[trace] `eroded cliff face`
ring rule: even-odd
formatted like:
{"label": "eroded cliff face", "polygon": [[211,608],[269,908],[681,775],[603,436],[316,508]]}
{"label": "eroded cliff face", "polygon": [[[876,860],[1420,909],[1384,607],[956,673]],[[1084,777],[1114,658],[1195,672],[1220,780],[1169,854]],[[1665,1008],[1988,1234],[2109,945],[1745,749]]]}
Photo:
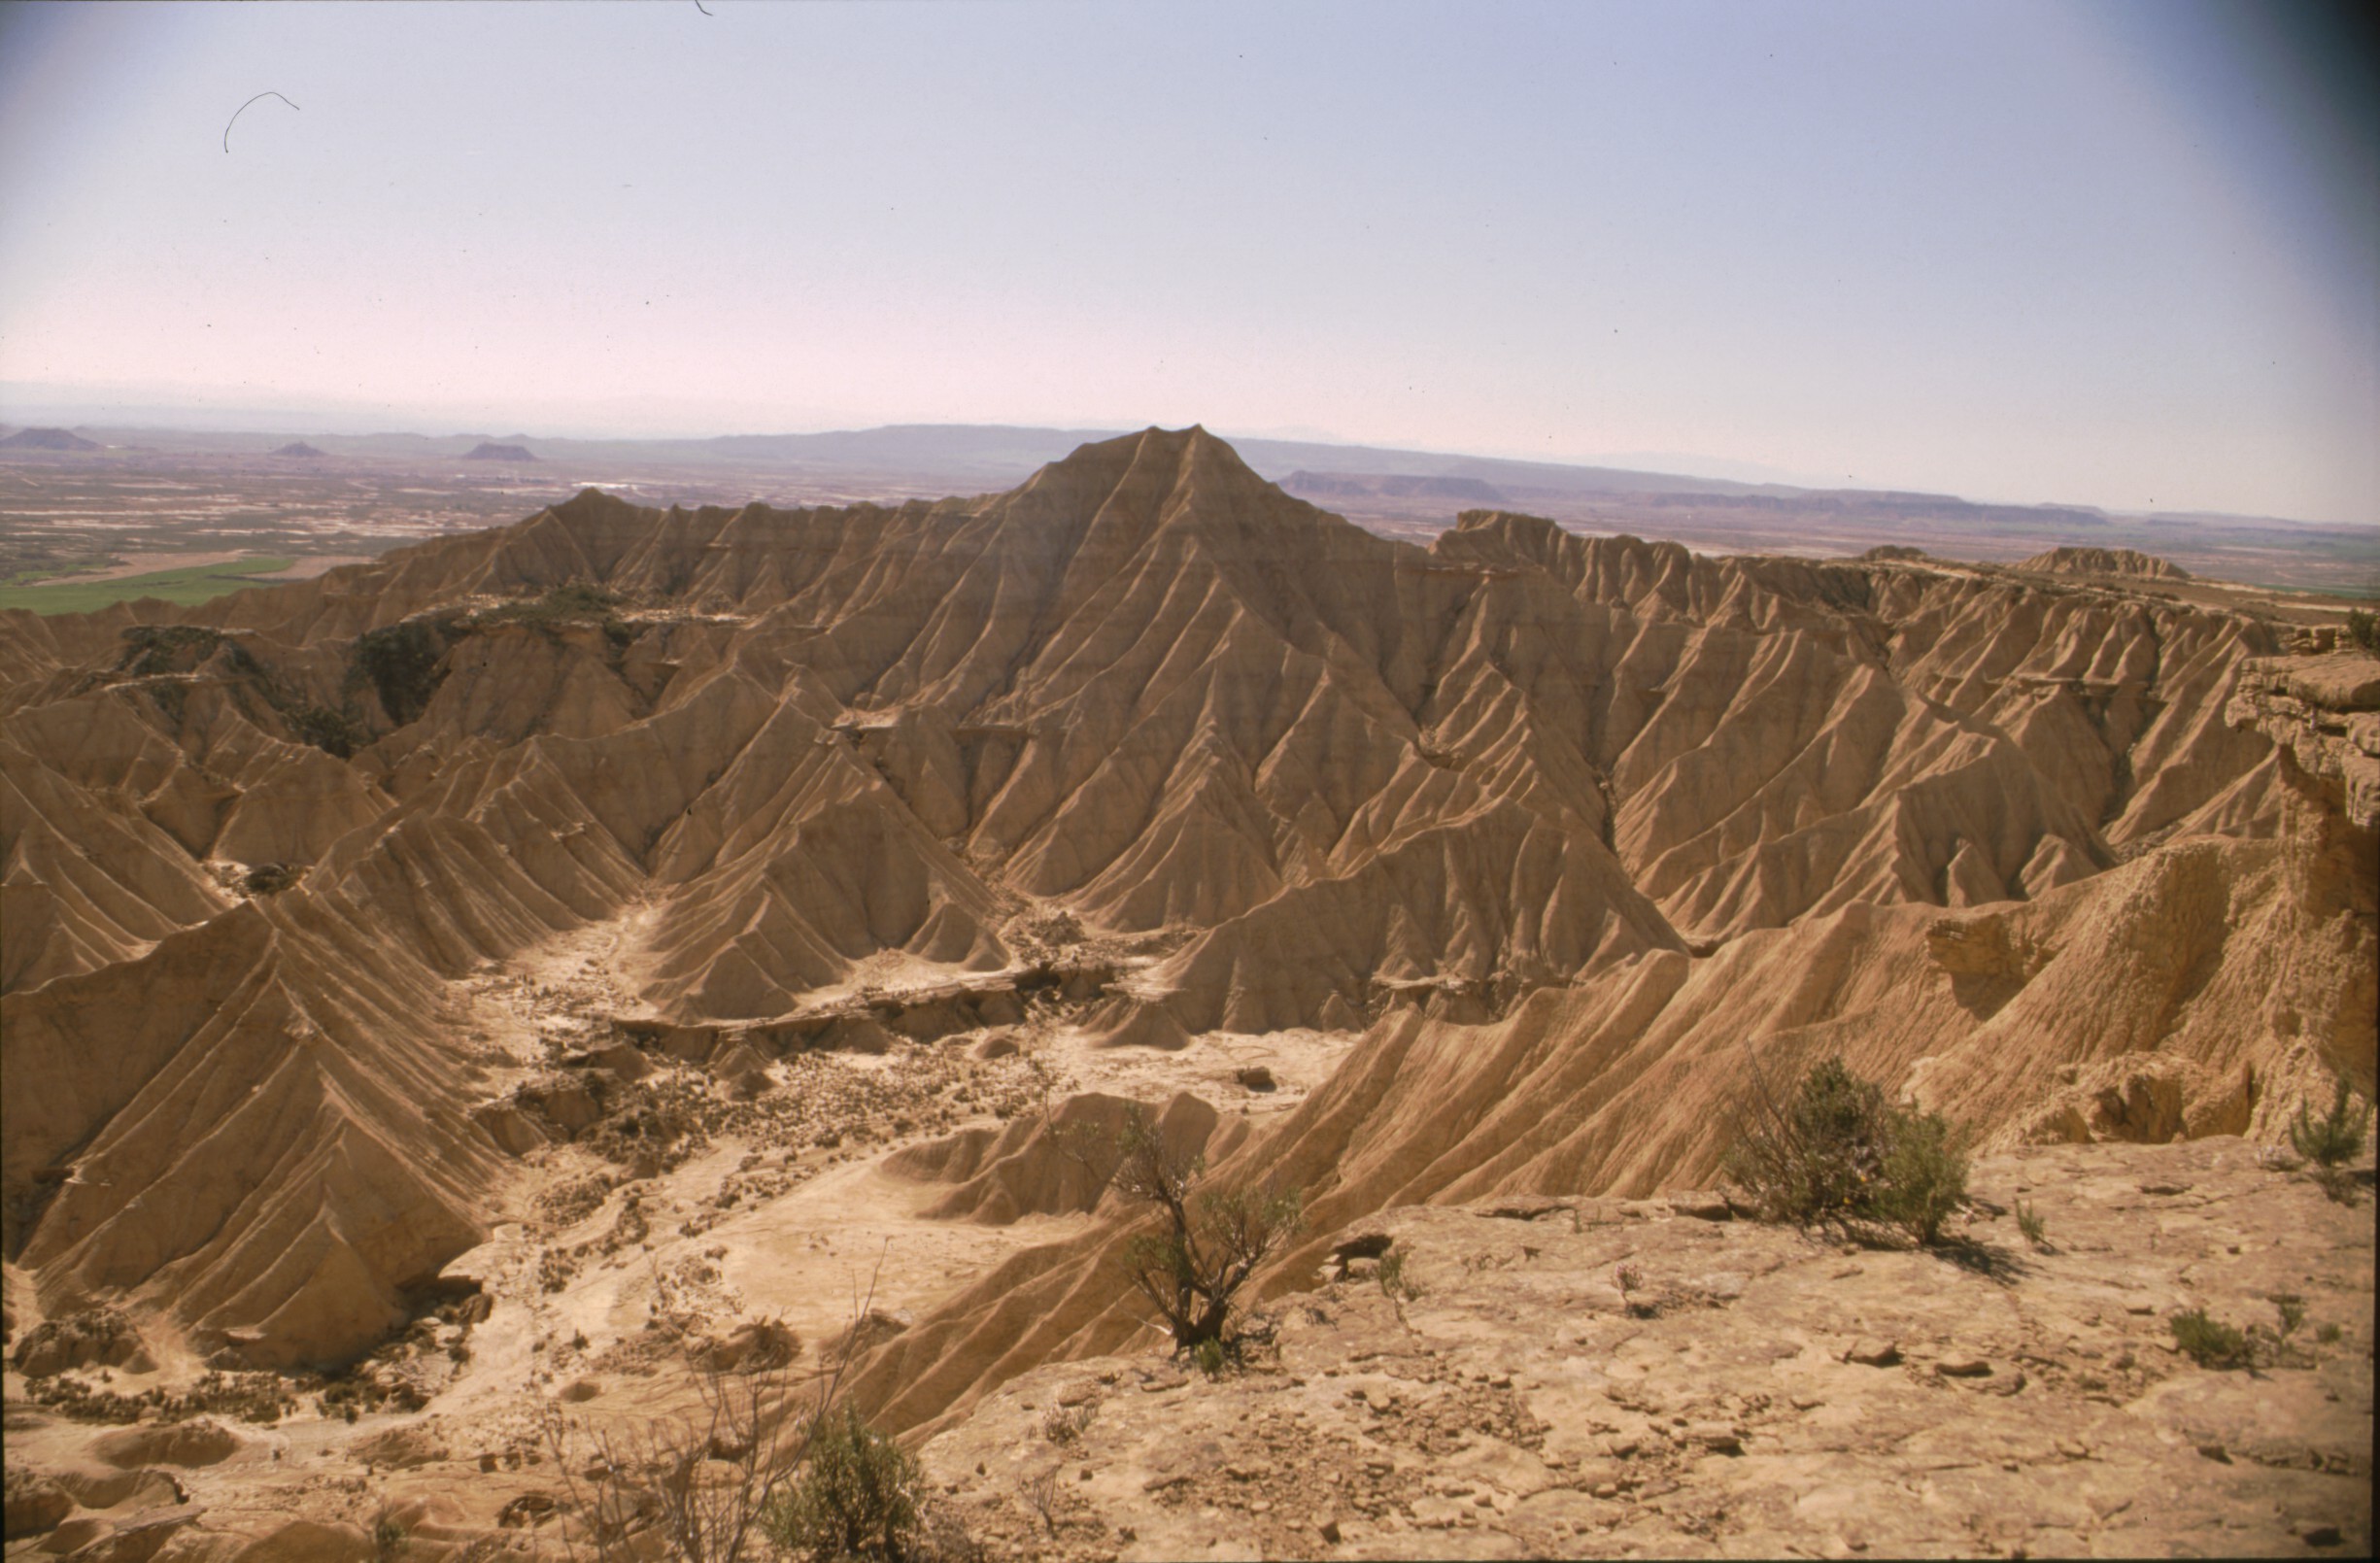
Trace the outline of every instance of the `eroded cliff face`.
{"label": "eroded cliff face", "polygon": [[[1232,1173],[1300,1181],[1329,1222],[1393,1204],[1525,1192],[1640,1192],[1707,1175],[1747,1051],[1775,1071],[1831,1050],[2003,1139],[2262,1133],[2334,1073],[2372,1089],[2372,832],[2315,749],[2226,713],[2294,699],[2264,622],[2128,590],[1919,561],[1728,560],[1477,511],[1427,550],[1377,539],[1262,482],[1199,429],[1090,445],[1007,494],[891,507],[649,511],[592,491],[520,524],[185,611],[147,602],[70,620],[0,614],[8,1253],[50,1314],[130,1299],[223,1364],[335,1362],[370,1345],[488,1230],[513,1156],[619,1109],[532,1081],[474,1035],[472,984],[556,940],[597,939],[605,990],[573,1018],[575,1046],[719,1065],[744,1091],[784,1094],[787,1053],[909,1037],[1155,1046],[1318,1030],[1359,1039],[1293,1114],[1215,1149]],[[1110,1347],[1142,1327],[1094,1258],[1114,1236],[1097,1227],[958,1295],[870,1360],[862,1391],[897,1422],[938,1418],[1030,1359]]]}
{"label": "eroded cliff face", "polygon": [[2236,727],[2253,728],[2274,743],[2308,776],[2336,786],[2347,823],[2365,832],[2380,826],[2380,658],[2347,647],[2306,657],[2259,658],[2244,664],[2226,717]]}

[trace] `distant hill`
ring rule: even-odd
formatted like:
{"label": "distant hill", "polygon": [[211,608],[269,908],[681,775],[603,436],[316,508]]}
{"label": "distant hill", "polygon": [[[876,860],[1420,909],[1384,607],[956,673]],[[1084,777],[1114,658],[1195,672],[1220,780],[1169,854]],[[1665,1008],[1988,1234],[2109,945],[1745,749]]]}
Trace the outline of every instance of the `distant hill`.
{"label": "distant hill", "polygon": [[521,462],[533,461],[538,459],[525,445],[483,441],[461,459],[473,460],[505,461]]}
{"label": "distant hill", "polygon": [[1509,496],[1493,485],[1475,477],[1315,472],[1300,468],[1279,481],[1282,488],[1293,493],[1312,498],[1347,498],[1375,496],[1428,499],[1496,506],[1508,503]]}
{"label": "distant hill", "polygon": [[2044,573],[2114,576],[2172,580],[2190,580],[2188,572],[2159,558],[2131,549],[2071,546],[2053,548],[2021,561],[2015,568]]}
{"label": "distant hill", "polygon": [[271,454],[276,457],[314,459],[323,457],[325,453],[303,441],[295,441],[277,448]]}
{"label": "distant hill", "polygon": [[84,438],[67,429],[55,427],[26,427],[0,440],[0,448],[32,449],[54,451],[95,451],[103,448],[100,444]]}

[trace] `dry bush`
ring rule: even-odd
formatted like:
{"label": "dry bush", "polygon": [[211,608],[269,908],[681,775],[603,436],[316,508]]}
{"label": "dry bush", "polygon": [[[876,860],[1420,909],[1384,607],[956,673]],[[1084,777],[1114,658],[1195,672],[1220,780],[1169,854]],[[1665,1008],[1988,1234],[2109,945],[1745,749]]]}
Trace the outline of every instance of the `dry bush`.
{"label": "dry bush", "polygon": [[1302,1190],[1206,1186],[1204,1155],[1171,1152],[1146,1111],[1137,1104],[1127,1110],[1122,1130],[1110,1136],[1080,1126],[1062,1128],[1044,1114],[1054,1143],[1090,1172],[1100,1187],[1112,1187],[1129,1203],[1152,1209],[1158,1218],[1152,1230],[1135,1234],[1126,1243],[1124,1265],[1131,1283],[1155,1307],[1177,1350],[1202,1361],[1205,1348],[1231,1345],[1233,1300],[1264,1260],[1282,1248],[1304,1226]]}
{"label": "dry bush", "polygon": [[1734,1136],[1724,1166],[1761,1218],[1806,1226],[1830,1223],[1851,1232],[1877,1223],[1895,1226],[1921,1245],[1939,1242],[1943,1222],[1967,1204],[1967,1156],[1960,1133],[1941,1115],[1887,1103],[1882,1086],[1854,1075],[1837,1055],[1812,1066],[1783,1103],[1770,1089],[1755,1061],[1734,1112]]}
{"label": "dry bush", "polygon": [[[913,1462],[837,1403],[841,1385],[864,1342],[875,1287],[873,1279],[830,1365],[811,1377],[797,1378],[789,1350],[727,1356],[713,1351],[690,1360],[702,1410],[692,1415],[657,1418],[625,1430],[597,1429],[547,1403],[541,1431],[582,1525],[561,1535],[565,1556],[589,1555],[603,1563],[663,1556],[675,1563],[750,1563],[797,1546],[812,1556],[901,1559],[968,1554],[969,1545],[946,1524],[932,1534],[915,1521],[920,1499]],[[851,1551],[820,1550],[826,1537],[840,1536],[839,1547],[864,1533],[876,1539]]]}
{"label": "dry bush", "polygon": [[924,1478],[915,1460],[891,1440],[870,1430],[853,1410],[828,1412],[817,1427],[804,1471],[766,1502],[760,1519],[769,1539],[778,1546],[818,1563],[859,1558],[893,1563],[928,1555],[923,1496]]}

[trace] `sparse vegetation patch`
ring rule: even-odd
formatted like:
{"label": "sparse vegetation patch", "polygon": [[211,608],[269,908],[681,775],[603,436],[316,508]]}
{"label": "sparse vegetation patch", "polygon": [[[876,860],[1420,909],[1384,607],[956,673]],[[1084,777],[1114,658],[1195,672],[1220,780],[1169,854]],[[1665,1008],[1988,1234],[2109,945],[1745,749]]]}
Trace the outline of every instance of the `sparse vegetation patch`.
{"label": "sparse vegetation patch", "polygon": [[1960,1133],[1941,1115],[1888,1103],[1881,1086],[1852,1073],[1840,1057],[1829,1057],[1811,1068],[1785,1102],[1776,1101],[1756,1067],[1737,1109],[1734,1141],[1727,1154],[1725,1168],[1762,1218],[1805,1226],[1831,1224],[1849,1231],[1877,1225],[1894,1227],[1922,1246],[1940,1242],[1944,1221],[1967,1204],[1967,1156]]}

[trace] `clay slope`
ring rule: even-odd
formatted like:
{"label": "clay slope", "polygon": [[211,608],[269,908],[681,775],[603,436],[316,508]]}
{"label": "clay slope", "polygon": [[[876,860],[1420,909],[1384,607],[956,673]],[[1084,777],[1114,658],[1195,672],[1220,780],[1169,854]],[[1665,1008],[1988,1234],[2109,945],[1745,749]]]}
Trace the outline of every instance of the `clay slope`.
{"label": "clay slope", "polygon": [[[1864,978],[1880,1064],[1910,1050],[1926,1015],[1984,1049],[1984,1018],[1906,998],[1932,979],[1921,930],[1952,907],[2059,929],[2172,864],[2158,843],[2207,840],[2234,929],[2295,904],[2284,935],[2312,941],[2300,1030],[2331,1025],[2316,980],[2362,936],[2278,890],[2304,800],[2269,738],[2222,719],[2242,661],[2276,649],[2257,620],[2127,595],[1909,561],[1717,561],[1631,538],[1579,538],[1527,516],[1475,511],[1427,551],[1377,538],[1267,484],[1197,428],[1091,444],[1004,495],[845,509],[642,510],[593,491],[517,524],[186,610],[149,601],[71,620],[0,613],[7,1064],[11,1080],[68,1078],[58,1109],[12,1104],[9,1249],[51,1295],[144,1290],[189,1326],[270,1361],[353,1352],[436,1262],[476,1239],[470,1188],[494,1149],[466,1115],[484,1094],[439,1006],[446,984],[561,932],[635,915],[613,976],[634,998],[613,1020],[775,1048],[879,1022],[929,1036],[1028,997],[1118,1041],[1179,1042],[1205,1029],[1376,1028],[1329,1100],[1421,1088],[1440,1045],[1475,1060],[1421,1140],[1379,1118],[1376,1169],[1343,1168],[1348,1202],[1558,1177],[1623,1180],[1689,1168],[1709,1147],[1679,1130],[1583,1113],[1665,1058],[1710,1057],[1837,944]],[[1321,1107],[1261,1154],[1300,1176],[1351,1144]],[[2168,1018],[2125,1007],[2108,1025],[2146,1043],[2174,1034]],[[216,1153],[223,1124],[211,1092],[245,1101],[236,1156]],[[178,1170],[204,1166],[210,1205],[187,1206]],[[87,1016],[139,1012],[120,1039]]]}
{"label": "clay slope", "polygon": [[[1597,1191],[1631,1196],[1707,1185],[1717,1173],[1735,1096],[1755,1070],[1781,1083],[1827,1054],[1960,1121],[1987,1145],[2250,1134],[2276,1140],[2301,1102],[2327,1103],[2334,1075],[2370,1097],[2379,942],[2374,936],[2373,834],[2340,819],[2335,796],[2300,773],[2294,782],[2287,841],[2193,837],[2036,900],[1961,912],[1865,903],[1734,940],[1706,960],[1659,951],[1567,989],[1540,989],[1501,1021],[1470,1025],[1407,1010],[1379,1022],[1338,1074],[1275,1130],[1219,1165],[1218,1179],[1304,1188],[1317,1233],[1392,1206]],[[882,1353],[861,1388],[897,1424],[940,1424],[1033,1363],[1103,1353],[1146,1337],[1145,1311],[1110,1260],[1130,1228],[1122,1212],[1111,1225],[1015,1258]],[[1275,1290],[1299,1284],[1321,1254],[1311,1241],[1272,1267]]]}

